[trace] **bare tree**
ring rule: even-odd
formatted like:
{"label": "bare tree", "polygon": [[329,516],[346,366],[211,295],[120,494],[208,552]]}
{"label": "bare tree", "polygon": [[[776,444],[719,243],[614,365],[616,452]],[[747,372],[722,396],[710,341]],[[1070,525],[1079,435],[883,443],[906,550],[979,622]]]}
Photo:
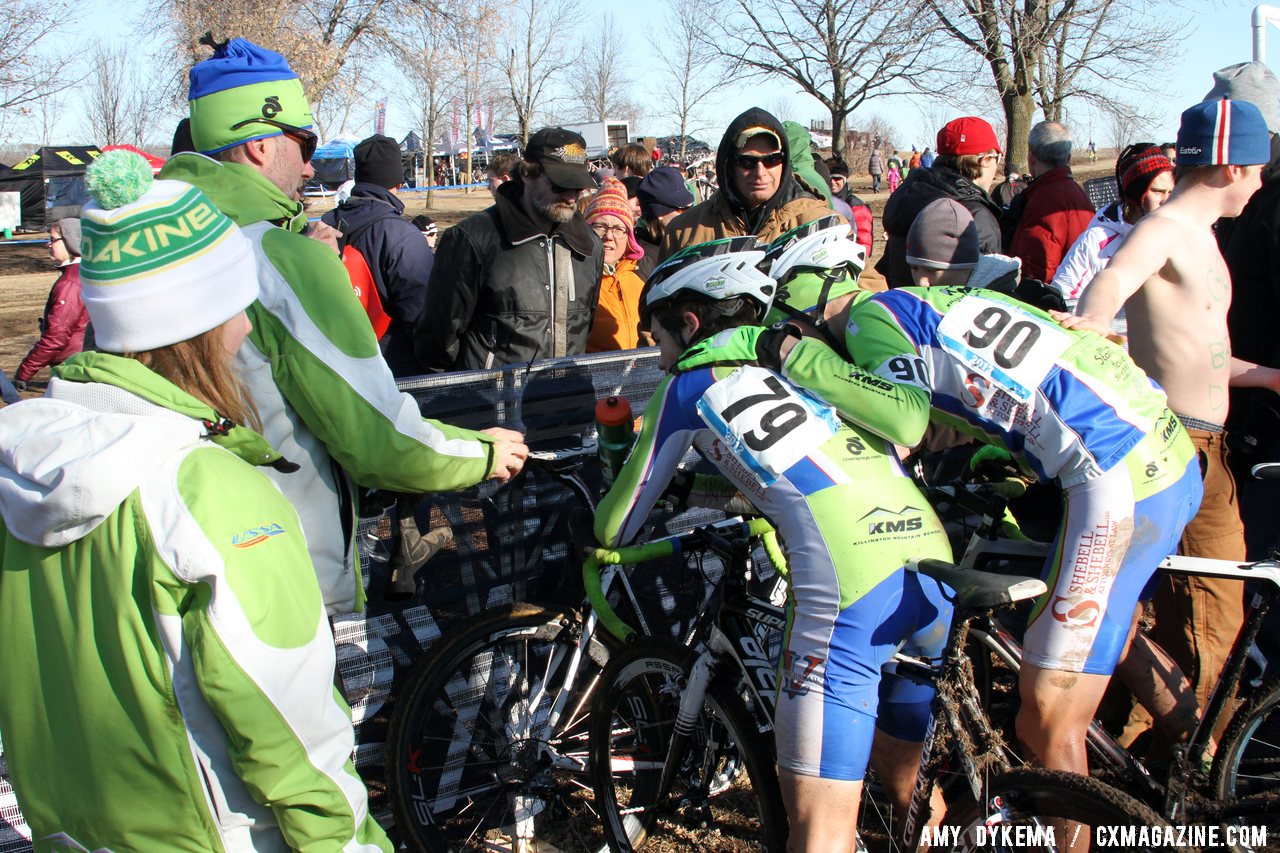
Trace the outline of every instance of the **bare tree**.
{"label": "bare tree", "polygon": [[566,56],[564,47],[573,37],[571,26],[577,6],[569,0],[519,0],[505,12],[510,29],[509,44],[497,58],[501,74],[506,80],[507,99],[512,107],[522,146],[526,143],[550,94],[550,87],[560,68],[577,66],[578,54]]}
{"label": "bare tree", "polygon": [[132,77],[126,52],[103,42],[97,42],[89,53],[90,75],[85,97],[84,114],[89,136],[108,145],[120,144],[134,141],[128,138],[128,126],[134,124],[128,113],[132,106],[131,91]]}
{"label": "bare tree", "polygon": [[699,37],[702,8],[696,0],[674,0],[666,33],[658,52],[661,65],[665,72],[656,90],[662,102],[669,105],[668,113],[678,122],[679,145],[677,155],[680,162],[685,161],[687,137],[705,129],[708,125],[698,120],[713,95],[722,88],[727,77],[718,66],[718,58],[703,46]]}
{"label": "bare tree", "polygon": [[1097,0],[1065,19],[1040,61],[1036,82],[1036,99],[1047,120],[1062,121],[1067,100],[1083,100],[1104,108],[1111,104],[1116,87],[1132,89],[1150,79],[1146,72],[1154,67],[1165,66],[1181,42],[1183,26],[1168,17],[1150,15],[1150,6],[1138,5],[1132,0]]}
{"label": "bare tree", "polygon": [[87,137],[108,145],[129,144],[140,147],[152,141],[156,132],[166,126],[158,120],[165,112],[164,106],[163,84],[138,64],[135,53],[121,45],[98,41],[93,44],[87,55],[89,70],[88,84],[83,90],[81,109]]}
{"label": "bare tree", "polygon": [[455,7],[450,17],[449,35],[453,65],[452,93],[454,102],[462,108],[462,119],[465,130],[463,150],[468,170],[473,170],[474,129],[480,106],[498,85],[494,79],[493,66],[496,39],[501,30],[502,22],[496,5],[490,0],[468,0],[467,6]]}
{"label": "bare tree", "polygon": [[1128,145],[1148,136],[1156,122],[1154,116],[1147,114],[1134,105],[1118,99],[1114,99],[1103,105],[1103,112],[1113,144],[1118,152]]}
{"label": "bare tree", "polygon": [[8,0],[4,12],[0,17],[0,114],[8,119],[16,115],[30,115],[32,109],[43,99],[71,88],[84,79],[84,73],[77,71],[73,61],[76,51],[71,44],[54,44],[60,37],[61,27],[77,18],[74,4],[68,0]]}
{"label": "bare tree", "polygon": [[[239,36],[283,55],[302,82],[309,101],[316,104],[333,86],[357,47],[368,44],[385,31],[387,23],[415,9],[439,10],[435,0],[300,0],[290,3],[268,0],[151,0],[157,23],[168,23],[173,47],[173,67],[184,69],[210,55],[200,39],[209,31],[217,41]],[[174,78],[179,90],[185,96],[185,79]]]}
{"label": "bare tree", "polygon": [[951,39],[977,56],[990,70],[1007,121],[1006,148],[1011,167],[1024,172],[1026,141],[1038,105],[1050,116],[1060,116],[1065,100],[1087,94],[1100,100],[1097,86],[1103,79],[1110,83],[1133,82],[1137,76],[1165,63],[1167,50],[1177,41],[1177,30],[1163,24],[1136,0],[926,0]]}
{"label": "bare tree", "polygon": [[409,83],[404,97],[417,118],[424,151],[427,190],[426,207],[433,207],[435,179],[433,153],[435,142],[443,125],[449,102],[446,77],[452,77],[453,62],[447,20],[441,16],[419,11],[408,18],[402,37],[394,42],[394,52],[399,60],[397,64]]}
{"label": "bare tree", "polygon": [[311,104],[314,119],[322,137],[328,138],[345,133],[349,128],[352,113],[370,102],[370,77],[368,66],[372,58],[371,54],[362,52],[352,55],[327,88]]}
{"label": "bare tree", "polygon": [[835,155],[843,155],[845,129],[849,116],[866,101],[879,96],[934,90],[946,82],[942,72],[951,70],[949,55],[937,49],[939,28],[927,6],[917,0],[718,0],[717,7],[705,19],[711,22],[704,32],[704,43],[751,76],[777,77],[795,82],[801,90],[819,100],[830,113]]}
{"label": "bare tree", "polygon": [[637,112],[637,107],[626,95],[631,82],[624,74],[626,42],[612,16],[606,14],[600,24],[587,40],[578,65],[576,77],[576,104],[584,121],[604,121],[617,118],[633,119]]}

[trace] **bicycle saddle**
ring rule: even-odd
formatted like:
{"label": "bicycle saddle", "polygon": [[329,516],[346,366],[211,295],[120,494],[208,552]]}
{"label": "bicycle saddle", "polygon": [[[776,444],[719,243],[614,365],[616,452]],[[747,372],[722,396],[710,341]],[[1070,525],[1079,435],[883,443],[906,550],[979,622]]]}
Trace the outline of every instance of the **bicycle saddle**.
{"label": "bicycle saddle", "polygon": [[957,609],[984,610],[1008,605],[1023,600],[1034,598],[1046,592],[1047,586],[1039,579],[1021,576],[1001,575],[973,569],[962,569],[949,562],[933,559],[921,559],[908,562],[908,567],[947,585],[954,593],[953,602]]}

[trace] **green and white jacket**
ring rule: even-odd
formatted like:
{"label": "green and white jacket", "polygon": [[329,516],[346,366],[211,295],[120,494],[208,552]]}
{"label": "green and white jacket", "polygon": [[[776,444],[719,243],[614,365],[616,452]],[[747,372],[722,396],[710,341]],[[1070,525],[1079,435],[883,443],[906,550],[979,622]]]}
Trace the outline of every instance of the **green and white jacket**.
{"label": "green and white jacket", "polygon": [[0,677],[7,693],[0,709],[5,755],[20,804],[38,849],[221,851],[261,850],[390,851],[390,844],[368,813],[366,791],[350,760],[354,739],[348,708],[334,689],[335,650],[297,514],[259,467],[280,459],[261,436],[242,426],[211,434],[212,409],[133,360],[85,352],[58,367],[47,397],[0,408],[0,625],[4,625]]}
{"label": "green and white jacket", "polygon": [[399,392],[341,260],[331,249],[300,234],[307,222],[301,207],[248,165],[222,162],[187,152],[170,159],[159,177],[188,182],[198,187],[252,240],[259,269],[260,297],[247,311],[254,328],[239,353],[238,366],[261,413],[266,439],[301,470],[285,475],[270,473],[299,514],[330,614],[363,609],[364,597],[354,545],[355,512],[353,482],[390,491],[416,493],[466,488],[486,478],[494,467],[491,437],[422,418],[414,399]]}

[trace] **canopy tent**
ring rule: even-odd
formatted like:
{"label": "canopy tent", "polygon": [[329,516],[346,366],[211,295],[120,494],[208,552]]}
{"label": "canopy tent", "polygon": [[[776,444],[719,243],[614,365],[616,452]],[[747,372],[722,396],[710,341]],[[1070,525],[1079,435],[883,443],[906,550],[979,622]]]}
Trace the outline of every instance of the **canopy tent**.
{"label": "canopy tent", "polygon": [[311,183],[312,188],[318,185],[326,190],[335,190],[347,181],[354,178],[354,140],[338,138],[319,146],[313,155],[311,162],[316,174]]}
{"label": "canopy tent", "polygon": [[132,145],[126,144],[118,144],[116,145],[109,145],[102,148],[103,153],[116,150],[130,151],[144,158],[151,168],[153,175],[158,174],[165,163],[164,159],[149,153]]}
{"label": "canopy tent", "polygon": [[78,215],[81,207],[90,199],[83,180],[86,166],[102,153],[96,146],[44,146],[25,159],[11,167],[0,169],[0,192],[21,192],[22,226],[29,229],[43,229],[63,218]]}

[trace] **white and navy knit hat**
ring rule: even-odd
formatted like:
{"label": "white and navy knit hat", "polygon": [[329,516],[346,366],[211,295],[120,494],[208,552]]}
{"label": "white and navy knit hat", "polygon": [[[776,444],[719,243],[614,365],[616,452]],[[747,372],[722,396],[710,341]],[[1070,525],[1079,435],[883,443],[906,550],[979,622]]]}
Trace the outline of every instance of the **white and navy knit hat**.
{"label": "white and navy knit hat", "polygon": [[257,299],[259,288],[252,245],[242,232],[195,187],[180,181],[154,180],[150,168],[141,156],[124,150],[104,154],[87,169],[86,183],[94,198],[81,213],[82,247],[81,279],[83,299],[93,324],[97,346],[108,353],[144,352],[193,338],[231,319]]}

